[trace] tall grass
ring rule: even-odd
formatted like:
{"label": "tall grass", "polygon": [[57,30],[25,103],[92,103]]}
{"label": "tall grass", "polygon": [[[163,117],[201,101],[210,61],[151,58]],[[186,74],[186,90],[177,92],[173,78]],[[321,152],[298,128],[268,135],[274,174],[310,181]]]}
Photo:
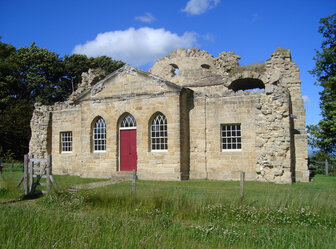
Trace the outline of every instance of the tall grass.
{"label": "tall grass", "polygon": [[245,198],[240,198],[239,182],[203,181],[165,182],[137,181],[136,193],[131,193],[131,182],[125,182],[97,189],[72,193],[51,194],[37,200],[0,206],[0,248],[30,248],[39,245],[46,248],[336,248],[336,220],[334,212],[336,205],[336,177],[317,176],[313,183],[303,184],[281,185],[262,183],[247,182]]}
{"label": "tall grass", "polygon": [[[7,171],[0,173],[0,202],[2,201],[17,200],[22,198],[24,193],[23,190],[23,185],[21,184],[20,188],[16,188],[24,172],[13,170],[15,171]],[[61,176],[54,176],[58,186],[62,191],[66,191],[70,187],[74,185],[100,181],[106,181],[106,179],[82,178],[78,176],[73,176],[63,175]],[[46,181],[44,178],[39,181],[45,183]],[[36,187],[40,190],[42,189],[41,186]]]}
{"label": "tall grass", "polygon": [[15,172],[16,173],[1,173],[0,176],[0,200],[3,199],[17,199],[21,197],[22,196],[22,192],[17,188],[17,185],[19,180],[18,176],[22,174],[19,173],[19,174]]}

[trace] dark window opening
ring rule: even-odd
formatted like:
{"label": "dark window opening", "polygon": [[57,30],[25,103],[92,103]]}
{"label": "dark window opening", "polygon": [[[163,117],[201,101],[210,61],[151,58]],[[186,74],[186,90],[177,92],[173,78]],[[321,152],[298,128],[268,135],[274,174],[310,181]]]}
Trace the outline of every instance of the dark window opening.
{"label": "dark window opening", "polygon": [[171,69],[172,77],[176,77],[179,73],[179,67],[175,64],[169,64],[173,67]]}
{"label": "dark window opening", "polygon": [[201,68],[206,69],[210,69],[210,66],[206,64],[202,64],[201,67]]}
{"label": "dark window opening", "polygon": [[259,89],[264,89],[265,87],[264,83],[261,80],[257,79],[250,78],[246,78],[244,79],[238,79],[232,82],[228,88],[231,89],[236,92],[240,90],[246,91],[244,90]]}

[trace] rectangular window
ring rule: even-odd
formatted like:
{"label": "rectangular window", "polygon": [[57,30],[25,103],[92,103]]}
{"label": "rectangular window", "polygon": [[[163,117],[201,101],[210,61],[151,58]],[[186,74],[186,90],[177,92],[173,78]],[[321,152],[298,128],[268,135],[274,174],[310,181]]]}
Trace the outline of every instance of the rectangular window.
{"label": "rectangular window", "polygon": [[60,135],[60,142],[61,152],[72,152],[72,132],[70,131],[68,132],[61,132]]}
{"label": "rectangular window", "polygon": [[240,150],[241,148],[241,124],[228,124],[226,125],[221,125],[221,138],[222,150]]}

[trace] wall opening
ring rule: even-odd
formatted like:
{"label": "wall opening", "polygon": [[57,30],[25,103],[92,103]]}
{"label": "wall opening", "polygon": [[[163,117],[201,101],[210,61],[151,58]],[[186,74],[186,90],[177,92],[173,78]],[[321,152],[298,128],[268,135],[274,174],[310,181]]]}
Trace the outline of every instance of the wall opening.
{"label": "wall opening", "polygon": [[171,67],[171,71],[172,77],[175,77],[179,75],[179,67],[175,64],[170,64],[172,68]]}
{"label": "wall opening", "polygon": [[245,78],[243,79],[238,79],[234,81],[229,85],[228,89],[231,89],[236,92],[240,90],[245,91],[245,90],[260,89],[260,90],[265,88],[265,85],[261,80],[257,79],[249,78]]}
{"label": "wall opening", "polygon": [[207,64],[203,64],[202,63],[201,68],[206,69],[210,69],[210,66]]}

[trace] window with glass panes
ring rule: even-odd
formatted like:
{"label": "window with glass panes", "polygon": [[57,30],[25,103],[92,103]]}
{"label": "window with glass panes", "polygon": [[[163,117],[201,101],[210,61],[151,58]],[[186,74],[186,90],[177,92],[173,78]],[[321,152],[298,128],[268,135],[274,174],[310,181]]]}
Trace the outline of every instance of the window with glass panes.
{"label": "window with glass panes", "polygon": [[70,131],[66,132],[61,132],[60,135],[60,142],[61,152],[72,152],[72,132]]}
{"label": "window with glass panes", "polygon": [[95,123],[93,129],[93,149],[95,152],[100,151],[105,151],[106,149],[106,126],[105,122],[103,118],[99,118]]}
{"label": "window with glass panes", "polygon": [[230,150],[241,149],[241,124],[225,124],[221,125],[221,138],[222,150]]}
{"label": "window with glass panes", "polygon": [[167,138],[168,140],[167,133],[167,121],[166,117],[162,114],[160,112],[153,120],[151,126],[151,151],[167,150],[168,149]]}

